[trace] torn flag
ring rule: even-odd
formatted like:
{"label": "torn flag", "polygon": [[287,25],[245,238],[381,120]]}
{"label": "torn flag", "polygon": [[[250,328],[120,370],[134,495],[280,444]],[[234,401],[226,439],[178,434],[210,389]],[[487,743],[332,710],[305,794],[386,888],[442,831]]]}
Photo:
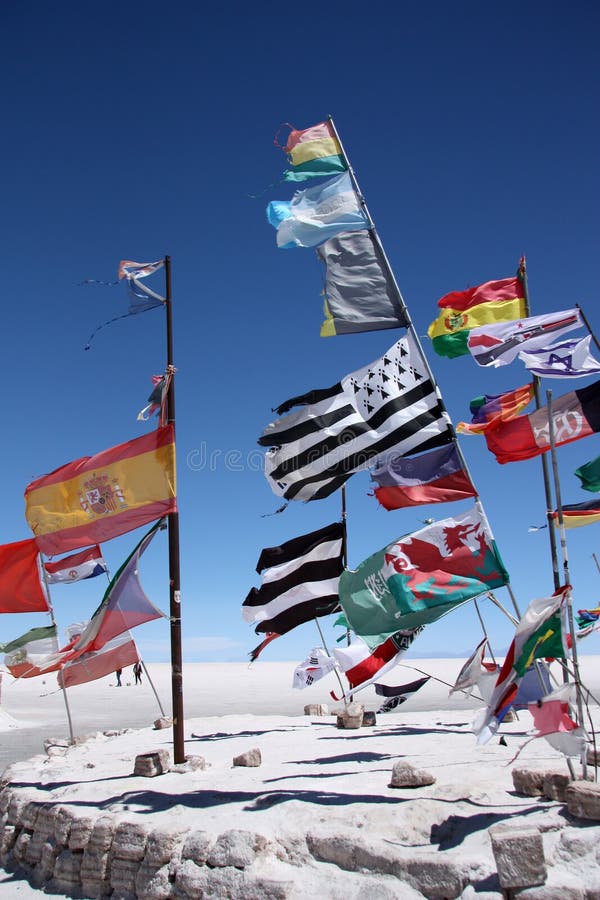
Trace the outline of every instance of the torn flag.
{"label": "torn flag", "polygon": [[431,381],[425,360],[410,333],[391,347],[389,351],[370,365],[352,373],[330,388],[312,391],[289,400],[278,407],[277,414],[286,413],[295,405],[302,408],[268,425],[258,443],[271,448],[266,454],[265,473],[273,492],[290,500],[312,500],[324,498],[337,489],[355,472],[375,465],[392,450],[402,456],[448,444],[452,441],[451,425],[435,384]]}
{"label": "torn flag", "polygon": [[416,692],[430,680],[430,676],[429,675],[404,685],[396,686],[390,686],[376,683],[374,686],[376,694],[387,698],[376,713],[383,713],[390,712],[402,703],[409,699],[409,695]]}
{"label": "torn flag", "polygon": [[[591,524],[600,521],[600,500],[596,499],[575,504],[565,505],[562,506],[562,516],[565,529],[569,529]],[[552,516],[555,527],[559,526],[558,510],[554,510]]]}
{"label": "torn flag", "polygon": [[[113,283],[105,282],[97,282],[103,284],[118,284],[125,278],[129,300],[128,312],[113,318],[103,323],[92,332],[85,347],[86,351],[90,349],[91,343],[96,334],[107,325],[126,317],[140,313],[165,304],[167,300],[140,281],[164,266],[165,261],[161,260],[151,263],[139,263],[129,260],[123,260],[119,263],[118,274],[118,282]],[[95,280],[88,279],[86,284]]]}
{"label": "torn flag", "polygon": [[549,314],[519,319],[515,321],[486,324],[471,330],[468,337],[468,349],[477,365],[497,367],[509,364],[517,357],[523,348],[533,351],[543,347],[547,344],[549,335],[556,337],[582,326],[580,312],[578,308]]}
{"label": "torn flag", "polygon": [[589,349],[592,336],[589,335],[581,339],[566,340],[546,348],[541,348],[534,352],[521,352],[517,355],[531,373],[537,377],[558,378],[568,377],[573,378],[583,377],[600,372],[600,362],[592,356]]}
{"label": "torn flag", "polygon": [[56,625],[34,628],[17,638],[5,644],[0,646],[0,652],[4,652],[4,664],[15,678],[28,678],[40,675],[42,670],[38,668],[39,661],[45,661],[49,655],[57,653],[58,647]]}
{"label": "torn flag", "polygon": [[343,571],[339,585],[340,601],[351,628],[373,648],[400,628],[412,628],[432,622],[456,607],[489,589],[507,584],[509,580],[489,527],[477,508],[473,508],[465,513],[433,523],[390,544],[361,563],[357,569]]}
{"label": "torn flag", "polygon": [[282,249],[317,246],[337,234],[369,227],[368,219],[354,190],[349,174],[345,173],[330,180],[311,188],[296,192],[290,201],[271,201],[267,207],[267,220],[277,231],[277,246]]}
{"label": "torn flag", "polygon": [[498,395],[483,395],[473,399],[470,404],[470,409],[472,416],[471,423],[459,422],[456,427],[457,433],[472,434],[484,434],[501,422],[512,420],[527,407],[534,397],[534,385],[531,383]]}
{"label": "torn flag", "polygon": [[302,130],[296,130],[292,125],[284,150],[292,167],[284,172],[284,180],[300,182],[315,177],[328,175],[347,170],[347,166],[344,160],[341,147],[330,122],[326,121]]}
{"label": "torn flag", "polygon": [[25,491],[26,517],[40,552],[53,555],[111,539],[176,511],[175,458],[174,428],[171,424],[97,454],[70,462],[29,484]]}
{"label": "torn flag", "polygon": [[580,479],[582,489],[592,492],[600,492],[600,456],[580,467],[573,473]]}
{"label": "torn flag", "polygon": [[387,510],[391,510],[431,503],[449,502],[477,496],[477,492],[462,464],[455,443],[415,457],[394,456],[371,471],[371,477],[379,486],[373,491],[380,504]]}
{"label": "torn flag", "polygon": [[[528,415],[519,416],[511,421],[498,423],[492,430],[485,432],[485,437],[488,448],[500,464],[532,458],[550,450],[548,407],[545,406]],[[556,446],[561,446],[600,431],[600,380],[591,385],[568,393],[554,400],[552,404],[552,416]]]}
{"label": "torn flag", "polygon": [[148,404],[137,414],[137,421],[148,421],[155,411],[160,410],[159,426],[166,424],[165,408],[166,398],[172,377],[171,373],[163,375],[153,375],[152,378],[153,389],[148,398]]}
{"label": "torn flag", "polygon": [[334,523],[321,529],[290,540],[278,547],[266,548],[261,552],[256,569],[262,576],[261,588],[252,587],[242,606],[242,615],[247,622],[256,623],[255,633],[274,632],[281,635],[300,625],[317,617],[329,614],[339,605],[338,588],[339,578],[342,571],[342,548],[344,528],[343,523]]}
{"label": "torn flag", "polygon": [[564,657],[568,654],[565,646],[562,614],[569,586],[564,586],[549,597],[538,598],[532,601],[517,626],[515,635],[499,674],[490,700],[486,709],[480,711],[473,724],[473,731],[478,737],[478,743],[487,743],[496,732],[505,714],[515,701],[520,681],[535,659],[547,657]]}
{"label": "torn flag", "polygon": [[567,756],[581,757],[585,753],[586,743],[586,732],[571,718],[569,710],[575,691],[575,684],[568,683],[535,702],[529,704],[528,708],[532,716],[535,730],[534,738],[544,737],[552,747]]}
{"label": "torn flag", "polygon": [[331,657],[321,648],[314,648],[310,653],[307,659],[298,665],[294,671],[292,687],[296,689],[303,689],[313,684],[335,669],[335,660]]}
{"label": "torn flag", "polygon": [[0,613],[24,613],[49,610],[47,595],[42,579],[38,547],[35,540],[30,538],[22,541],[0,545]]}
{"label": "torn flag", "polygon": [[495,663],[485,663],[484,658],[488,639],[484,638],[478,645],[473,653],[467,660],[461,669],[456,679],[454,686],[450,690],[449,695],[459,691],[465,691],[478,685],[479,680],[484,673],[494,672],[498,669]]}
{"label": "torn flag", "polygon": [[488,282],[464,291],[448,293],[437,302],[442,311],[436,320],[429,326],[428,334],[432,341],[433,348],[438,355],[453,358],[469,353],[467,342],[470,330],[479,326],[492,323],[509,321],[521,318],[525,315],[524,287],[522,278],[518,277]]}
{"label": "torn flag", "polygon": [[322,337],[403,327],[408,325],[407,316],[400,301],[400,293],[369,230],[359,230],[341,233],[331,238],[316,249],[317,255],[326,266],[324,293],[324,310],[326,318],[320,332]]}
{"label": "torn flag", "polygon": [[102,556],[101,548],[97,545],[88,549],[53,562],[47,562],[43,565],[47,573],[46,577],[49,583],[71,583],[95,577],[102,574],[107,573],[108,568]]}

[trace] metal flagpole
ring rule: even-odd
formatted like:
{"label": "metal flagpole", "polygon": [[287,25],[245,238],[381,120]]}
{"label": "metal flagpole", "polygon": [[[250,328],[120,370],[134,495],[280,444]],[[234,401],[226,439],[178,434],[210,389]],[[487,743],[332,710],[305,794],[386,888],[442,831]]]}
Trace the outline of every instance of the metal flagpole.
{"label": "metal flagpole", "polygon": [[579,311],[582,321],[583,321],[597,348],[600,349],[600,344],[594,333],[591,328],[588,321],[579,304],[575,304],[575,306]]}
{"label": "metal flagpole", "polygon": [[[74,737],[71,714],[66,690],[62,675],[62,669],[60,669],[57,674],[58,683],[61,689],[65,706],[68,724],[70,739],[70,744],[74,744]],[[45,567],[40,553],[39,555],[40,565],[46,590],[50,617],[55,630],[56,635],[58,636],[57,626],[51,599],[49,584]]]}
{"label": "metal flagpole", "polygon": [[[346,165],[354,188],[368,222],[369,230],[383,261],[389,278],[393,285],[406,322],[406,326],[419,351],[430,380],[435,387],[441,409],[446,417],[451,435],[462,465],[472,483],[467,463],[460,446],[452,423],[447,411],[440,391],[424,351],[419,337],[413,324],[393,271],[378,234],[373,220],[359,186],[353,169],[350,163],[331,115],[327,118],[340,147],[341,154]],[[478,497],[476,501],[479,509],[484,511]],[[505,609],[501,607],[509,618],[511,618]],[[485,520],[487,524],[487,518],[484,513]],[[517,615],[521,616],[517,609]]]}
{"label": "metal flagpole", "polygon": [[[180,558],[178,511],[168,514],[169,575],[172,691],[173,741],[174,763],[180,764],[185,762],[184,735],[183,686],[181,628]],[[165,296],[167,345],[167,367],[173,367],[172,299],[171,294],[171,258],[167,255],[164,260],[166,289]],[[175,379],[171,378],[167,396],[167,421],[175,426]]]}
{"label": "metal flagpole", "polygon": [[488,648],[494,664],[497,664],[493,652],[483,618],[481,614],[477,600],[475,597],[474,603],[475,609],[481,625],[483,633],[487,643]]}
{"label": "metal flagpole", "polygon": [[[559,526],[565,583],[569,588],[566,594],[568,627],[571,637],[571,646],[579,725],[583,728],[583,705],[577,647],[571,596],[569,566],[559,478],[556,451],[554,427],[552,416],[552,390],[546,390],[549,429],[550,449],[552,461],[557,509],[557,515]],[[585,750],[582,756],[582,774],[584,781],[587,776],[587,763]]]}
{"label": "metal flagpole", "polygon": [[[553,526],[552,511],[552,499],[548,461],[545,453],[541,453],[541,459],[546,505],[546,514],[549,536],[554,585],[555,590],[559,589],[561,582],[558,567],[558,560],[555,531]],[[520,272],[523,284],[526,315],[530,316],[531,312],[528,285],[528,281],[525,257],[523,255],[520,265]],[[542,407],[540,392],[541,379],[534,374],[533,379],[535,405],[537,411]]]}
{"label": "metal flagpole", "polygon": [[158,694],[154,684],[150,676],[147,668],[143,660],[140,660],[141,665],[149,683],[153,691],[159,707],[162,716],[165,717],[165,712]]}

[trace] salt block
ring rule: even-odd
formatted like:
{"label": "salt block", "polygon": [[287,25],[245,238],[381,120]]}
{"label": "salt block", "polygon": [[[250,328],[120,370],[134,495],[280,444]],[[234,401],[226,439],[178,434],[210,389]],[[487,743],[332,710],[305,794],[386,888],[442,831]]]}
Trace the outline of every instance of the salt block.
{"label": "salt block", "polygon": [[513,785],[516,792],[526,796],[543,796],[544,792],[544,778],[547,773],[543,771],[521,768],[514,768],[512,772]]}
{"label": "salt block", "polygon": [[600,821],[600,784],[586,781],[576,781],[569,784],[566,789],[565,794],[565,798],[568,810],[570,814],[579,818]]}
{"label": "salt block", "polygon": [[172,718],[164,717],[160,717],[154,721],[154,729],[157,730],[164,729],[172,726],[173,722]]}
{"label": "salt block", "polygon": [[361,727],[363,723],[364,709],[364,705],[359,703],[351,702],[342,713],[337,716],[337,727],[347,729],[356,729]]}
{"label": "salt block", "polygon": [[328,706],[324,704],[309,704],[304,706],[304,715],[309,716],[329,716],[329,711]]}
{"label": "salt block", "polygon": [[170,768],[170,756],[168,751],[161,749],[148,753],[136,755],[133,775],[148,777],[155,777],[161,774],[168,772]]}
{"label": "salt block", "polygon": [[537,829],[522,829],[506,826],[489,830],[500,884],[504,890],[531,887],[544,884],[547,877],[543,846],[542,836]]}
{"label": "salt block", "polygon": [[376,715],[375,711],[366,711],[363,713],[363,717],[362,726],[372,726],[376,725]]}
{"label": "salt block", "polygon": [[392,772],[391,780],[388,786],[393,788],[416,787],[425,786],[435,783],[436,779],[431,773],[413,766],[407,761],[401,760],[394,765]]}
{"label": "salt block", "polygon": [[261,753],[259,748],[254,748],[233,758],[233,766],[250,767],[256,767],[260,766],[262,762]]}

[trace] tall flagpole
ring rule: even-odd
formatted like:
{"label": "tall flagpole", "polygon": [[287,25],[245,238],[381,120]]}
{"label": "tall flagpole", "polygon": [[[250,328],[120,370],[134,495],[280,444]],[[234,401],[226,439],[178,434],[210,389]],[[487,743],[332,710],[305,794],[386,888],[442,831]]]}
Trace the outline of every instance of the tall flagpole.
{"label": "tall flagpole", "polygon": [[[68,700],[67,691],[65,686],[61,668],[57,674],[57,680],[62,693],[65,706],[70,738],[70,744],[74,745],[74,735],[70,708]],[[48,579],[48,575],[41,554],[38,557],[43,579],[45,585],[47,597],[50,618],[55,630],[56,637],[58,638],[58,631],[52,603]]]}
{"label": "tall flagpole", "polygon": [[[553,507],[550,481],[549,466],[546,454],[542,452],[541,459],[546,505],[546,514],[549,536],[554,585],[556,591],[561,585],[561,581],[558,566],[558,559],[555,532],[552,515]],[[528,285],[528,281],[525,257],[523,257],[520,264],[520,272],[523,284],[526,316],[530,316],[531,312]],[[540,391],[541,379],[535,374],[533,378],[535,405],[538,411],[542,405]]]}
{"label": "tall flagpole", "polygon": [[[175,764],[185,763],[184,734],[183,689],[181,622],[180,567],[179,522],[177,511],[168,514],[169,578],[171,645],[172,699],[173,729],[173,751]],[[171,258],[167,255],[164,260],[166,289],[165,294],[167,345],[167,371],[171,371],[174,365],[173,356],[171,275]],[[167,422],[175,426],[175,379],[171,378],[167,398]]]}
{"label": "tall flagpole", "polygon": [[[334,135],[339,145],[342,157],[346,165],[352,184],[368,222],[369,230],[383,261],[388,275],[393,285],[406,322],[406,326],[418,349],[431,382],[436,388],[439,403],[447,420],[451,435],[462,465],[472,483],[467,463],[457,438],[455,430],[444,403],[418,334],[413,324],[393,271],[380,239],[353,169],[350,163],[331,115],[328,120]],[[489,523],[481,502],[477,495],[476,504],[489,530]],[[512,591],[508,591],[518,616],[521,615]],[[499,604],[499,606],[509,618],[513,617]]]}

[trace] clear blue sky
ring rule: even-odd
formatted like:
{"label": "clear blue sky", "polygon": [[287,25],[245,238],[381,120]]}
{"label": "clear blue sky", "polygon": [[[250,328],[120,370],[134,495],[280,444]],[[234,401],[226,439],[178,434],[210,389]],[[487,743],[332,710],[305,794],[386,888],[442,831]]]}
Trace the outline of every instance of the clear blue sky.
{"label": "clear blue sky", "polygon": [[[279,402],[311,388],[325,387],[382,354],[399,336],[390,331],[321,340],[321,269],[313,250],[278,251],[264,212],[268,200],[290,198],[294,187],[280,182],[285,160],[272,139],[283,121],[302,129],[333,115],[419,335],[437,315],[437,299],[449,291],[514,274],[520,256],[526,253],[534,315],[580,304],[600,335],[598,303],[598,10],[595,4],[378,2],[305,9],[280,3],[224,4],[129,2],[4,2],[0,16],[0,79],[3,111],[2,194],[4,422],[1,479],[3,543],[29,537],[22,494],[29,481],[67,462],[136,437],[151,427],[135,420],[165,362],[164,315],[159,309],[118,322],[101,331],[87,353],[83,347],[95,326],[127,309],[123,289],[78,284],[89,277],[113,281],[121,257],[143,261],[172,256],[184,651],[184,660],[244,660],[258,640],[239,612],[248,589],[261,583],[254,570],[261,550],[338,519],[340,495],[269,516],[280,504],[263,478],[257,438]],[[553,589],[547,531],[530,534],[527,527],[546,520],[540,460],[498,466],[480,437],[460,439],[521,607]],[[458,503],[387,513],[369,496],[370,478],[363,472],[348,481],[349,560],[351,567],[430,516],[444,517],[467,507]],[[440,360],[425,336],[423,344],[454,422],[464,419],[472,396],[515,388],[529,379],[520,362],[489,373],[467,358]],[[428,628],[415,645],[415,655],[469,654],[481,636],[472,604]],[[600,576],[591,554],[599,550],[597,525],[569,532],[568,545],[576,608],[599,603]],[[106,585],[98,579],[79,585],[57,586],[52,594],[59,626],[90,617]],[[595,435],[558,451],[564,503],[589,500],[572,471],[600,453]],[[153,602],[168,610],[166,537],[161,534],[141,562],[142,581]],[[307,624],[270,645],[263,659],[300,661],[319,642],[315,627]],[[169,660],[169,625],[159,621],[138,628],[134,635],[146,660]],[[507,622],[485,602],[481,605],[495,649],[501,651],[513,635]],[[103,545],[106,559],[114,572],[144,532],[136,532]],[[7,640],[47,620],[39,614],[2,617],[0,640]],[[591,382],[544,382],[556,396]],[[581,650],[600,652],[597,634]]]}

